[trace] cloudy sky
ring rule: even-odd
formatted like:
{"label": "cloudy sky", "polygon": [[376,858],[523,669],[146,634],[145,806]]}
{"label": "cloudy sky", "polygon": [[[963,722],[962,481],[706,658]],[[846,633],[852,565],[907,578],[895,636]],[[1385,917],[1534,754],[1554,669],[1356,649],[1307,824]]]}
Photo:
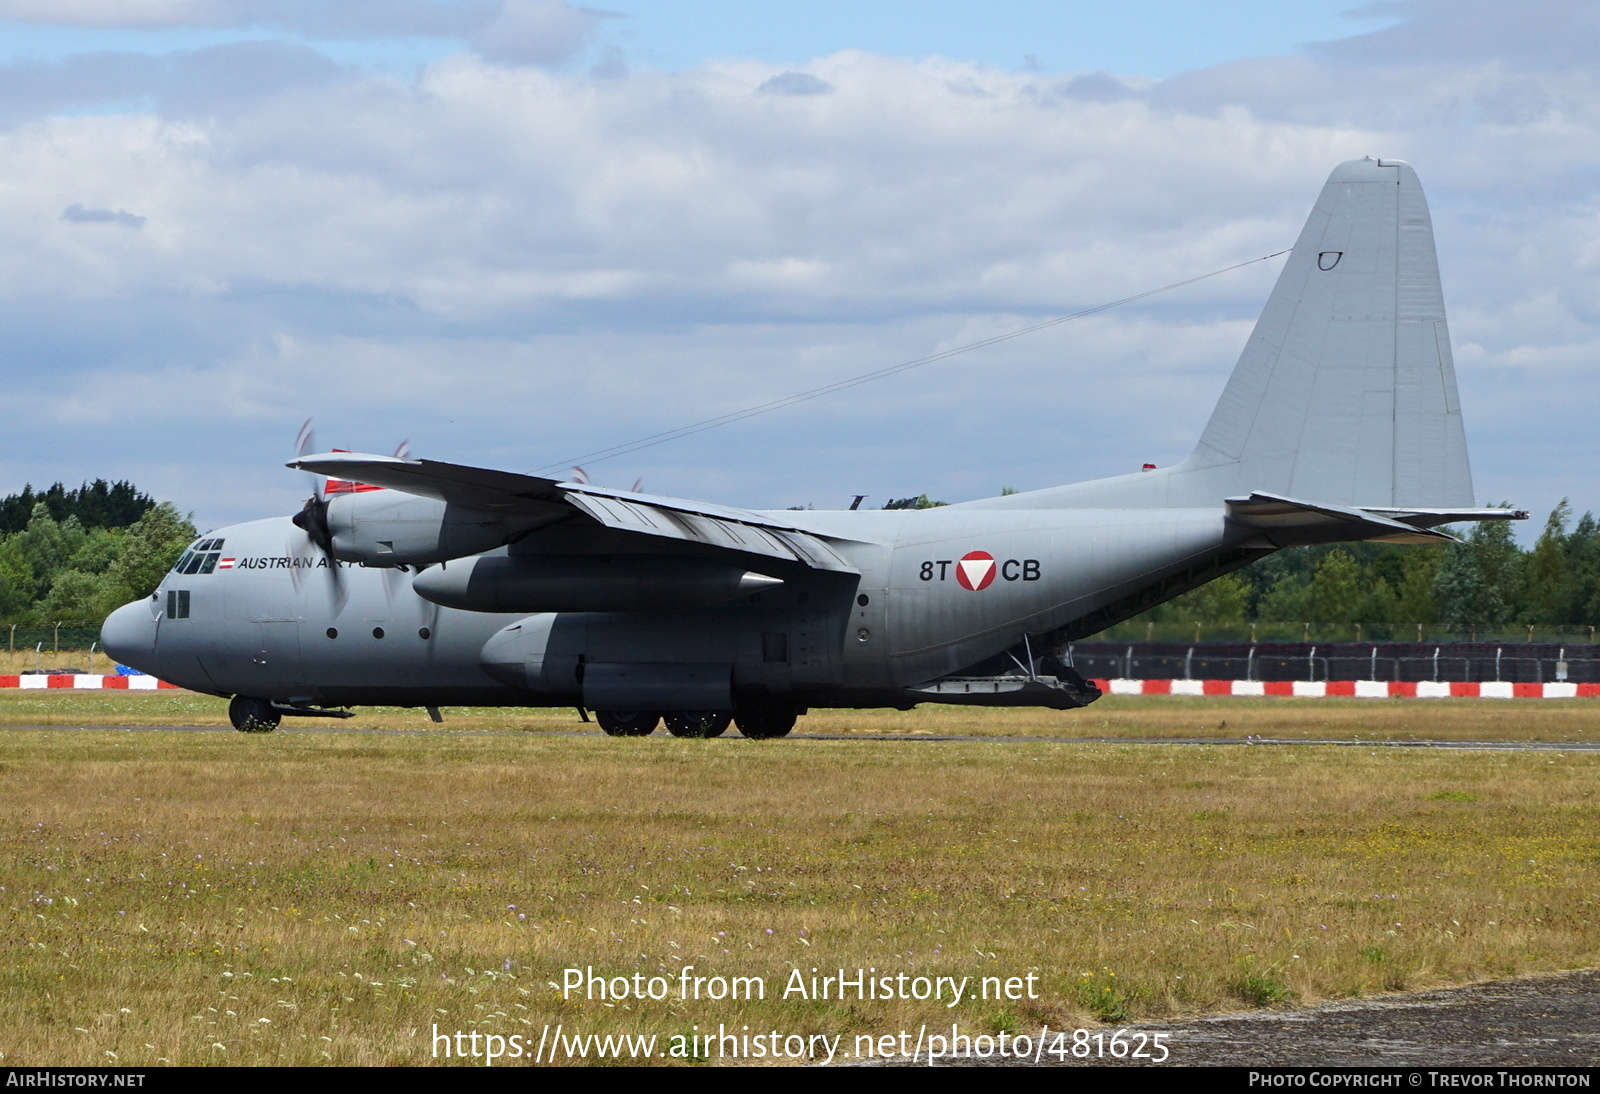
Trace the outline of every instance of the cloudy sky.
{"label": "cloudy sky", "polygon": [[1367,153],[1412,161],[1431,198],[1479,498],[1547,511],[1561,497],[1600,511],[1600,219],[1600,2],[1395,0],[1351,10],[1346,0],[1085,3],[618,0],[594,8],[535,0],[0,0],[0,423],[0,493],[59,480],[127,478],[212,525],[294,510],[309,481],[283,468],[301,420],[314,415],[323,445],[387,452],[407,438],[418,455],[533,472],[585,464],[593,481],[762,508],[928,493],[951,501],[1173,463],[1190,449],[1276,276],[1277,260],[778,412],[603,461],[596,451],[1211,271],[1289,246],[1331,167]]}

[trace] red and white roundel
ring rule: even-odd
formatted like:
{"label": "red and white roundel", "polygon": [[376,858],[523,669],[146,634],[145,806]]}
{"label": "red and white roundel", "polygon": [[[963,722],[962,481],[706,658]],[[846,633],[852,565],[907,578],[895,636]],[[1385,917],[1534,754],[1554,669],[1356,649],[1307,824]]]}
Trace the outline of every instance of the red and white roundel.
{"label": "red and white roundel", "polygon": [[988,587],[994,580],[997,569],[995,559],[989,553],[982,551],[971,551],[956,562],[956,578],[962,588],[972,591],[979,591]]}

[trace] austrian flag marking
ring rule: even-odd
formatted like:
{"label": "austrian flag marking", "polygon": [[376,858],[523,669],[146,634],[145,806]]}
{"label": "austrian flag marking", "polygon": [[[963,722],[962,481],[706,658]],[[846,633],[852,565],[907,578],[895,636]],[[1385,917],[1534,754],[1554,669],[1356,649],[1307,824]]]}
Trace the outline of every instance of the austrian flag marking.
{"label": "austrian flag marking", "polygon": [[236,565],[236,558],[223,558],[218,561],[217,565],[218,569],[233,569]]}
{"label": "austrian flag marking", "polygon": [[972,551],[965,555],[957,562],[956,571],[957,580],[962,588],[972,591],[980,591],[988,587],[994,580],[997,569],[994,557],[985,551]]}

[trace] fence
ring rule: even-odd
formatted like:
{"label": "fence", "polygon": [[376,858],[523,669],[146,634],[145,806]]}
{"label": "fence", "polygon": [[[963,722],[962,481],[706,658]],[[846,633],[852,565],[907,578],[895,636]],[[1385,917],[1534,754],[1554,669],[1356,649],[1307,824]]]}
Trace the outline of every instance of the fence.
{"label": "fence", "polygon": [[1549,682],[1600,683],[1600,644],[1463,642],[1417,643],[1119,643],[1096,641],[1069,644],[1063,658],[1085,678],[1280,681],[1317,681],[1342,680],[1540,683]]}
{"label": "fence", "polygon": [[1537,642],[1576,645],[1596,643],[1600,638],[1595,626],[1560,627],[1539,625],[1459,626],[1408,623],[1390,624],[1315,623],[1295,622],[1216,623],[1127,621],[1092,636],[1095,642],[1174,643],[1353,643],[1374,642],[1447,643],[1470,642],[1521,644]]}
{"label": "fence", "polygon": [[63,622],[42,624],[1,624],[5,629],[8,652],[40,648],[42,652],[57,653],[63,650],[74,651],[86,651],[99,640],[101,622]]}

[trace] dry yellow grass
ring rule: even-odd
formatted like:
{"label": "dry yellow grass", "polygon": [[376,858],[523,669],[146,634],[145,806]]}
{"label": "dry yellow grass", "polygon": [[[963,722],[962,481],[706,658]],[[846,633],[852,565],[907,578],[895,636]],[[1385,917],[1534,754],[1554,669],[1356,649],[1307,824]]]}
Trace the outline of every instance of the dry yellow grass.
{"label": "dry yellow grass", "polygon": [[[1363,749],[1152,748],[1044,742],[635,740],[485,732],[236,734],[8,729],[0,733],[0,913],[6,917],[0,1064],[429,1063],[432,1028],[537,1037],[545,1024],[583,1033],[683,1034],[718,1026],[855,1036],[958,1022],[974,1032],[1215,1011],[1593,965],[1600,945],[1594,914],[1600,867],[1593,843],[1598,755]],[[793,968],[976,977],[1037,975],[1040,998],[1013,1002],[816,1002],[777,998]],[[676,978],[686,964],[703,975],[764,977],[765,1001],[565,1002],[552,986],[569,966]],[[1401,733],[1414,705],[1364,705],[1371,732]],[[1548,710],[1547,704],[1506,703],[1501,718]],[[1233,705],[1186,715],[1233,721]]]}
{"label": "dry yellow grass", "polygon": [[[1060,712],[1038,709],[1009,710],[926,705],[907,712],[888,710],[816,710],[799,721],[796,732],[806,734],[1098,738],[1247,737],[1332,740],[1531,740],[1561,742],[1600,742],[1600,699],[1544,700],[1331,699],[1108,696],[1081,710]],[[226,700],[176,691],[142,692],[54,690],[0,690],[0,726],[91,725],[106,726],[227,725]],[[359,708],[354,719],[335,723],[289,718],[284,724],[301,728],[548,732],[595,731],[594,724],[583,725],[572,708],[444,708],[444,726],[435,727],[420,709]]]}
{"label": "dry yellow grass", "polygon": [[[81,669],[86,672],[101,673],[114,672],[115,664],[98,648],[93,651],[81,650],[62,650],[54,653],[48,641],[38,653],[30,646],[25,649],[8,650],[0,641],[0,675],[11,674],[38,669],[47,670],[64,667]],[[0,640],[5,636],[0,632]]]}

